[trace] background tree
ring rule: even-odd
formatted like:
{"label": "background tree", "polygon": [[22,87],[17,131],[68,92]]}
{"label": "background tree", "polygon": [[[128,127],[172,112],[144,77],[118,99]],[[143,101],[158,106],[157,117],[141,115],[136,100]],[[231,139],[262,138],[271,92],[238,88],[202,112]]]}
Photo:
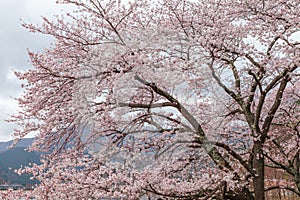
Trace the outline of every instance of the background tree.
{"label": "background tree", "polygon": [[[20,124],[22,128],[14,133],[16,138],[21,138],[32,132],[38,133],[31,150],[49,152],[41,164],[20,171],[32,173],[42,183],[33,191],[38,198],[82,198],[86,199],[113,198],[136,199],[142,198],[205,199],[264,199],[265,192],[274,189],[286,189],[300,196],[299,165],[299,58],[300,3],[294,0],[236,1],[190,1],[168,0],[154,1],[140,0],[122,4],[116,1],[86,0],[62,0],[58,3],[72,4],[78,8],[75,13],[67,13],[53,21],[44,18],[43,26],[23,24],[31,31],[53,36],[56,40],[50,48],[41,53],[28,52],[34,68],[23,73],[16,73],[21,80],[26,80],[25,93],[18,101],[22,110],[10,120]],[[287,181],[265,179],[266,166],[282,170],[290,177]]]}

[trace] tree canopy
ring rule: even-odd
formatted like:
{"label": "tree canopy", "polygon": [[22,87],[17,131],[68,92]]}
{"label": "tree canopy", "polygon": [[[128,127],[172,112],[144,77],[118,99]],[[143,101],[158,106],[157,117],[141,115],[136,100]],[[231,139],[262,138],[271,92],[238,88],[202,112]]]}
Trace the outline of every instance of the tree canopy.
{"label": "tree canopy", "polygon": [[[185,0],[134,0],[124,3],[114,0],[59,0],[58,3],[74,5],[77,9],[73,12],[66,13],[52,21],[44,17],[44,25],[22,24],[30,31],[53,36],[56,42],[42,53],[28,52],[34,69],[16,73],[19,79],[25,80],[23,96],[18,99],[21,111],[12,117],[11,121],[20,124],[21,128],[14,133],[16,138],[21,138],[32,132],[38,133],[31,150],[47,152],[42,163],[19,171],[32,173],[41,183],[32,193],[38,197],[45,199],[165,199],[264,199],[267,191],[281,189],[300,195],[300,163],[299,152],[300,138],[299,91],[300,39],[300,2],[295,0],[242,0],[199,1]],[[266,168],[274,168],[287,176],[286,180],[267,177],[265,173]]]}

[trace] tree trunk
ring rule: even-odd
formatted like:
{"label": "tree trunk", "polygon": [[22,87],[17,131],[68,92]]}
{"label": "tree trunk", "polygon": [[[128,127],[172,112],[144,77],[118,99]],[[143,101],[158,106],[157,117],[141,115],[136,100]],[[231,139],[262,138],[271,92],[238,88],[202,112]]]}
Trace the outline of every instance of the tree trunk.
{"label": "tree trunk", "polygon": [[294,179],[298,190],[300,193],[300,155],[299,151],[298,151],[295,156],[296,174],[295,172]]}
{"label": "tree trunk", "polygon": [[264,174],[264,157],[262,151],[262,145],[260,141],[256,141],[254,144],[253,151],[254,158],[253,159],[253,167],[255,172],[255,176],[253,181],[254,191],[255,200],[263,200],[265,199],[264,192],[264,179],[265,175]]}

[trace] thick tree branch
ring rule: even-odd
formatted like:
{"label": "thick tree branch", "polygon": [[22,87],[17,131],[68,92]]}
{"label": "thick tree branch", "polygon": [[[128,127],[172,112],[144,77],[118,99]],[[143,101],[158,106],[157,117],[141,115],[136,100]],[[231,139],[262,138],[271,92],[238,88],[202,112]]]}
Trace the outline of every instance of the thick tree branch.
{"label": "thick tree branch", "polygon": [[210,65],[209,66],[210,69],[213,77],[217,82],[218,85],[229,95],[230,95],[241,107],[244,103],[241,97],[237,95],[234,91],[230,90],[229,88],[225,86],[221,80],[216,74],[214,67],[213,69],[214,58],[213,58]]}
{"label": "thick tree branch", "polygon": [[224,59],[221,60],[223,60],[228,64],[230,65],[232,72],[233,75],[235,80],[235,86],[237,93],[238,96],[241,96],[241,83],[240,76],[238,72],[237,68],[234,63],[236,59],[236,57],[234,60],[230,60],[222,58]]}
{"label": "thick tree branch", "polygon": [[256,74],[254,74],[250,69],[248,73],[250,74],[248,75],[251,75],[254,79],[254,80],[257,84],[259,86],[259,90],[261,94],[263,93],[263,89],[260,80],[261,82],[262,75],[261,77],[257,77]]}
{"label": "thick tree branch", "polygon": [[186,131],[193,132],[193,129],[189,126],[183,122],[181,121],[183,120],[180,121],[168,116],[162,114],[156,113],[152,113],[153,116],[156,116],[161,117],[175,123],[180,125],[184,127],[186,130]]}
{"label": "thick tree branch", "polygon": [[282,78],[284,78],[290,70],[289,71],[286,67],[283,71],[284,72],[282,72],[273,79],[272,80],[267,86],[264,91],[265,95],[266,94],[278,84]]}
{"label": "thick tree branch", "polygon": [[119,103],[118,105],[121,107],[139,108],[154,108],[171,107],[176,107],[176,104],[174,103],[168,102],[165,102],[161,103],[155,103],[149,104],[133,103]]}
{"label": "thick tree branch", "polygon": [[278,168],[277,167],[282,169],[284,170],[293,176],[295,175],[295,173],[294,169],[293,169],[290,167],[288,167],[280,163],[274,159],[266,153],[264,153],[264,157],[265,155],[270,161],[276,165],[277,166],[274,168]]}
{"label": "thick tree branch", "polygon": [[237,153],[233,150],[227,145],[223,143],[217,142],[215,142],[215,145],[222,148],[228,152],[232,157],[239,161],[239,163],[243,165],[243,166],[250,174],[254,176],[254,172],[253,170],[247,162]]}
{"label": "thick tree branch", "polygon": [[282,99],[283,93],[289,80],[290,80],[289,76],[287,76],[282,80],[276,95],[275,100],[271,108],[268,113],[264,123],[263,124],[262,128],[263,134],[261,140],[263,142],[264,142],[268,132],[273,119],[281,103]]}
{"label": "thick tree branch", "polygon": [[258,68],[260,72],[264,73],[265,71],[264,67],[253,59],[249,54],[246,54],[245,56],[252,64]]}
{"label": "thick tree branch", "polygon": [[210,144],[208,143],[203,142],[206,141],[206,136],[204,131],[201,126],[195,118],[186,110],[184,106],[179,103],[178,100],[165,91],[157,87],[155,83],[151,83],[142,78],[137,75],[135,77],[136,80],[149,87],[156,93],[164,97],[171,102],[175,104],[177,109],[185,118],[192,126],[197,136],[198,143],[204,144],[203,145],[203,147],[207,152],[211,158],[217,165],[218,167],[222,169],[226,168],[232,171],[233,169],[232,167],[227,160],[223,158],[223,157],[217,149]]}
{"label": "thick tree branch", "polygon": [[276,36],[272,42],[270,44],[267,50],[266,55],[269,56],[270,56],[270,53],[272,49],[275,44],[280,38],[280,36]]}

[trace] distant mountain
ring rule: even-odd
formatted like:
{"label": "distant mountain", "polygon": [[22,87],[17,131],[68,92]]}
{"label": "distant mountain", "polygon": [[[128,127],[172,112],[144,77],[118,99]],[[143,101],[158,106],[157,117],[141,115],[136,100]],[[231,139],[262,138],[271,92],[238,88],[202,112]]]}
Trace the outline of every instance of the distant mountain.
{"label": "distant mountain", "polygon": [[30,176],[28,175],[24,175],[20,176],[14,172],[14,170],[19,168],[22,166],[28,166],[30,162],[31,163],[35,163],[39,164],[40,162],[40,158],[41,154],[37,152],[30,152],[26,151],[26,148],[32,143],[33,139],[31,138],[25,138],[20,141],[14,148],[8,148],[12,143],[14,141],[5,142],[1,142],[0,145],[0,185],[3,184],[20,184],[24,186],[29,184],[34,184],[39,183],[35,180],[30,180]]}
{"label": "distant mountain", "polygon": [[[32,143],[34,139],[35,138],[25,138],[21,139],[17,144],[16,147],[22,147],[26,148],[29,147]],[[0,142],[0,152],[8,150],[8,148],[12,145],[13,141],[11,140],[12,141],[4,142]]]}

